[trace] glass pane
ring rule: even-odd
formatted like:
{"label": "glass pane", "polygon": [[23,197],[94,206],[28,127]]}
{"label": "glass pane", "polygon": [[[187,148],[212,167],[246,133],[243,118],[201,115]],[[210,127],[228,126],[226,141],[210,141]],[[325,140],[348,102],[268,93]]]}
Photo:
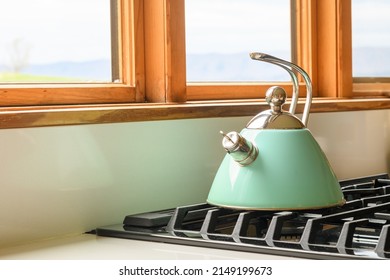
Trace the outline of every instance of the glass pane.
{"label": "glass pane", "polygon": [[110,0],[16,0],[0,0],[0,82],[10,82],[14,83],[33,82],[107,82],[112,80],[111,71]]}
{"label": "glass pane", "polygon": [[353,57],[353,77],[390,77],[390,18],[388,14],[390,10],[390,1],[386,0],[378,0],[374,1],[370,0],[352,0],[352,35]]}
{"label": "glass pane", "polygon": [[288,73],[279,67],[262,62],[251,60],[249,56],[249,52],[264,52],[291,61],[290,10],[290,0],[276,0],[272,1],[264,0],[186,0],[186,38],[187,60],[187,80],[191,82],[264,81],[290,81]]}

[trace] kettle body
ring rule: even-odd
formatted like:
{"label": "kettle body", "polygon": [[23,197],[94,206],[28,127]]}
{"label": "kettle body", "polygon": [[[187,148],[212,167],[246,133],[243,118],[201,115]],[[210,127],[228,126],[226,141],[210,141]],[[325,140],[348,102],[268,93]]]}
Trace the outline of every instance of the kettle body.
{"label": "kettle body", "polygon": [[[263,53],[252,53],[250,58],[278,65],[288,71],[293,81],[293,96],[289,112],[282,109],[287,96],[283,88],[276,86],[269,88],[266,93],[266,100],[272,109],[261,112],[249,121],[246,127],[239,133],[233,131],[223,135],[222,145],[227,152],[217,172],[208,195],[207,203],[224,207],[255,210],[291,210],[325,208],[344,204],[345,200],[336,176],[324,153],[307,127],[312,94],[311,80],[303,69],[294,64]],[[306,103],[301,120],[294,115],[297,103],[299,86],[295,71],[301,74],[306,84]]]}
{"label": "kettle body", "polygon": [[344,199],[337,179],[324,153],[308,129],[268,129],[261,130],[244,128],[240,134],[258,148],[259,156],[248,166],[240,166],[228,153],[224,158],[213,181],[207,200],[209,204],[232,208],[256,210],[274,210],[307,209],[325,208],[344,204]]}

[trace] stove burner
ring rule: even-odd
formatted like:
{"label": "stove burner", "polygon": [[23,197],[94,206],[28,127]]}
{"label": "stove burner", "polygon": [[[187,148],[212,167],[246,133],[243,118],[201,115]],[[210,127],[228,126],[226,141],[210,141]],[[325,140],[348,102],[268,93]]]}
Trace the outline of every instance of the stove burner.
{"label": "stove burner", "polygon": [[340,181],[341,188],[347,201],[344,206],[310,211],[251,211],[227,209],[206,204],[189,205],[161,211],[126,216],[122,225],[109,226],[96,229],[96,235],[133,239],[163,242],[223,249],[319,259],[390,259],[390,180],[387,173],[373,176],[349,180]]}

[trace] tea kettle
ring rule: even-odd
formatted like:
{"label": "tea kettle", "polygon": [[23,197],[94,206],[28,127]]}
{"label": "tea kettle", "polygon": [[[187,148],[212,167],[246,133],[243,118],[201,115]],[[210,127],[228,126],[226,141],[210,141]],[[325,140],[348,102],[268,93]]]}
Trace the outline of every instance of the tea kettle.
{"label": "tea kettle", "polygon": [[[308,119],[312,96],[312,89],[310,77],[303,69],[292,63],[264,53],[251,53],[250,57],[255,60],[263,61],[277,65],[289,72],[293,82],[293,95],[289,112],[283,110],[282,107],[286,100],[286,93],[284,89],[278,86],[273,86],[266,91],[266,100],[270,105],[271,109],[262,112],[255,116],[240,133],[234,131],[227,133],[223,133],[222,146],[227,152],[217,172],[209,192],[207,200],[209,204],[230,208],[254,210],[292,210],[324,208],[341,205],[345,203],[338,181],[324,153],[310,132],[306,127]],[[294,115],[298,99],[298,78],[293,70],[301,74],[306,84],[306,100],[302,120]]]}

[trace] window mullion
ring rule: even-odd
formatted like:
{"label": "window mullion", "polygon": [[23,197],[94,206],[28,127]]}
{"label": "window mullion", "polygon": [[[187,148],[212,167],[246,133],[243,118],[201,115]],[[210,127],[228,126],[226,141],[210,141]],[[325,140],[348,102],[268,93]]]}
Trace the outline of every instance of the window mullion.
{"label": "window mullion", "polygon": [[317,6],[314,15],[317,21],[316,25],[317,55],[317,89],[320,97],[335,97],[344,98],[352,96],[352,58],[351,35],[351,0],[326,0],[324,1],[316,1]]}
{"label": "window mullion", "polygon": [[185,34],[185,0],[166,0],[165,18],[166,22],[166,67],[167,89],[167,102],[184,102],[187,100],[186,89],[186,57]]}
{"label": "window mullion", "polygon": [[337,41],[338,55],[337,59],[338,65],[338,97],[343,98],[352,97],[353,95],[352,87],[353,83],[352,74],[352,15],[351,0],[337,0],[338,8],[338,12],[337,10],[338,18],[338,24]]}
{"label": "window mullion", "polygon": [[134,87],[136,92],[136,102],[145,102],[146,99],[145,94],[145,61],[144,57],[145,53],[144,36],[144,0],[134,0],[132,1],[122,0],[122,9],[124,17],[122,26],[124,27],[122,48],[123,58],[122,57],[123,68],[127,74],[124,75],[124,82]]}
{"label": "window mullion", "polygon": [[120,28],[121,24],[121,18],[119,15],[121,11],[119,6],[121,3],[117,0],[110,0],[110,9],[111,31],[111,77],[113,81],[121,80],[121,74],[120,63],[117,62],[120,60],[120,51],[121,49],[119,45],[120,40],[119,35]]}
{"label": "window mullion", "polygon": [[317,27],[316,14],[316,1],[306,0],[291,0],[292,18],[292,45],[293,61],[307,72],[311,78],[313,86],[313,97],[318,96],[318,90],[317,86],[318,82],[317,73],[317,42],[316,31]]}
{"label": "window mullion", "polygon": [[181,102],[186,101],[186,77],[185,54],[185,33],[184,10],[184,0],[150,0],[144,2],[145,34],[145,63],[146,85],[146,100],[149,102]]}

